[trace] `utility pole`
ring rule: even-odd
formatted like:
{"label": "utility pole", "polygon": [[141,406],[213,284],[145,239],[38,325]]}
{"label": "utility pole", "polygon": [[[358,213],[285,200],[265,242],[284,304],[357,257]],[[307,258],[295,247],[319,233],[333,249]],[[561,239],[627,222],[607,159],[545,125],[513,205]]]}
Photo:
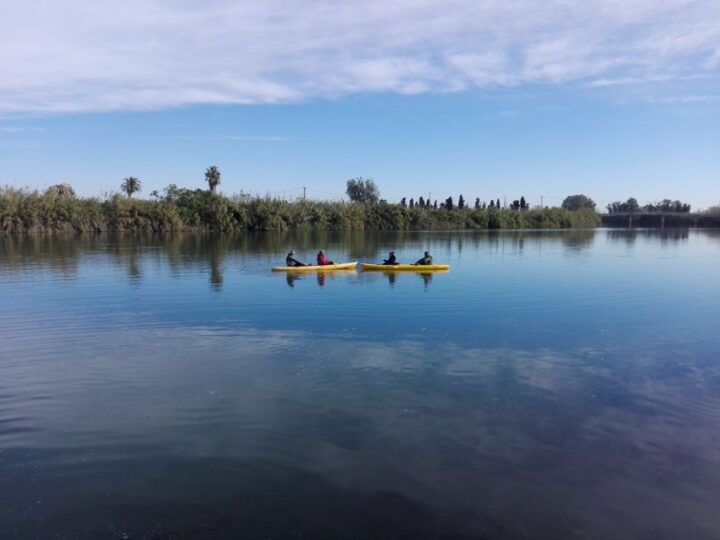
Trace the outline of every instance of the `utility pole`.
{"label": "utility pole", "polygon": [[301,188],[303,189],[303,201],[307,200],[306,199],[306,187]]}
{"label": "utility pole", "polygon": [[543,208],[545,207],[544,203],[544,199],[546,198],[550,198],[557,199],[561,198],[560,196],[548,195],[542,195],[540,196],[541,204],[541,208]]}

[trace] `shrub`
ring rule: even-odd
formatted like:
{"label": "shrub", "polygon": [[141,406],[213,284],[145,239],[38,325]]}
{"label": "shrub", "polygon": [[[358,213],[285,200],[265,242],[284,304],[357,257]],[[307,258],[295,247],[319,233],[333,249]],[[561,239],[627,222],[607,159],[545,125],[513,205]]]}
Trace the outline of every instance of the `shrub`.
{"label": "shrub", "polygon": [[0,231],[7,233],[38,232],[76,232],[131,231],[165,232],[187,229],[226,232],[237,231],[336,230],[403,230],[594,227],[599,224],[599,215],[590,209],[575,211],[558,208],[537,209],[521,211],[494,207],[457,209],[446,203],[443,208],[405,206],[381,201],[376,204],[310,201],[288,202],[268,197],[253,197],[238,195],[231,198],[205,190],[192,190],[169,185],[162,197],[149,200],[128,198],[116,193],[103,200],[95,198],[63,198],[25,189],[0,188]]}

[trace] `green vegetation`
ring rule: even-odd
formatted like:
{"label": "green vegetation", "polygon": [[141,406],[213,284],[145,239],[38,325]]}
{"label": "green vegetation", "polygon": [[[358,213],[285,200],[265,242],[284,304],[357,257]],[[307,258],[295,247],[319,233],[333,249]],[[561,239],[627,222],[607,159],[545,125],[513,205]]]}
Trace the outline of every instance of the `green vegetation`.
{"label": "green vegetation", "polygon": [[689,213],[691,209],[691,205],[678,200],[663,199],[659,202],[647,204],[641,207],[637,200],[631,197],[627,201],[623,202],[617,201],[607,205],[608,214],[624,213],[647,212],[666,212]]}
{"label": "green vegetation", "polygon": [[597,204],[590,198],[583,194],[579,194],[577,195],[572,195],[565,198],[562,203],[562,207],[566,209],[574,211],[583,209],[587,209],[594,210]]}
{"label": "green vegetation", "polygon": [[495,206],[475,209],[453,207],[451,197],[443,207],[430,206],[428,201],[411,207],[379,201],[373,204],[301,200],[293,203],[268,197],[251,197],[244,195],[229,197],[208,190],[180,188],[172,184],[152,200],[135,199],[115,194],[104,199],[92,198],[60,197],[55,194],[8,187],[0,188],[0,232],[9,233],[38,232],[86,232],[119,231],[159,232],[187,230],[236,231],[337,230],[380,230],[501,229],[595,227],[601,222],[597,213],[588,210],[574,211],[558,208],[523,210],[502,209]]}
{"label": "green vegetation", "polygon": [[141,181],[137,178],[131,176],[126,178],[121,185],[121,191],[127,194],[128,198],[131,198],[133,193],[141,191]]}
{"label": "green vegetation", "polygon": [[346,186],[346,193],[352,203],[353,202],[367,204],[377,204],[379,201],[379,191],[375,183],[372,179],[364,179],[361,177],[349,179]]}
{"label": "green vegetation", "polygon": [[217,166],[213,165],[206,169],[205,174],[205,179],[211,192],[215,193],[218,185],[221,183],[221,174]]}

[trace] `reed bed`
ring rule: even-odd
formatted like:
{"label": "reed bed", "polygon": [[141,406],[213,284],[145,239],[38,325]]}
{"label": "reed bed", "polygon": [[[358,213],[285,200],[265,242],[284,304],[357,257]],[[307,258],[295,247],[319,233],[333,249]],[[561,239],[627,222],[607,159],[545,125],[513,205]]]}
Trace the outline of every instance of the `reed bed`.
{"label": "reed bed", "polygon": [[585,228],[599,226],[600,216],[592,210],[572,211],[560,208],[520,210],[500,209],[456,209],[412,208],[385,202],[369,205],[355,203],[305,200],[293,202],[268,197],[228,196],[203,190],[192,190],[169,186],[163,196],[151,200],[130,198],[117,194],[102,198],[62,197],[33,190],[8,187],[0,188],[0,232],[8,234],[35,232],[168,232],[186,230],[199,230],[223,232],[243,231],[332,230],[408,230]]}

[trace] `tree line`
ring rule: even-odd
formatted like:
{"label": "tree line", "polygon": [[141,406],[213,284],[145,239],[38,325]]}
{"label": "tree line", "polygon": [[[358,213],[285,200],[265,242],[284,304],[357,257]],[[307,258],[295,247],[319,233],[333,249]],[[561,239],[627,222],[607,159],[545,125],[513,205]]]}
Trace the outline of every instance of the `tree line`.
{"label": "tree line", "polygon": [[532,209],[526,211],[457,209],[429,210],[417,207],[410,208],[380,200],[373,204],[307,200],[302,199],[292,202],[267,196],[263,197],[240,194],[229,196],[206,189],[190,189],[171,185],[148,200],[117,193],[104,198],[64,196],[0,186],[0,233],[11,234],[31,232],[99,232],[107,231],[168,232],[187,230],[202,230],[224,232],[259,231],[396,230],[502,229],[595,227],[601,222],[595,211],[571,211],[560,208]]}
{"label": "tree line", "polygon": [[[380,192],[374,180],[360,177],[347,180],[346,193],[351,202],[366,204],[375,204],[386,201],[380,198]],[[470,207],[461,193],[456,205],[452,196],[440,201],[419,196],[418,199],[403,197],[398,204],[402,207],[425,209],[463,210]],[[476,210],[499,209],[504,208],[501,204],[499,199],[491,200],[489,204],[485,202],[481,203],[480,198],[476,198],[473,207]],[[528,210],[530,206],[522,195],[521,198],[512,202],[508,209],[517,210]]]}
{"label": "tree line", "polygon": [[[123,179],[120,188],[130,199],[133,194],[140,192],[142,188],[142,183],[137,177],[130,176]],[[208,185],[209,191],[215,193],[217,188],[221,181],[221,174],[218,167],[213,165],[206,169],[205,174],[205,181]],[[153,191],[151,195],[157,198],[159,195],[157,191]]]}
{"label": "tree line", "polygon": [[641,206],[635,198],[631,197],[624,202],[616,201],[607,205],[607,209],[609,214],[621,213],[650,212],[666,212],[689,213],[691,210],[691,205],[678,200],[663,199],[662,201],[654,203],[649,203]]}
{"label": "tree line", "polygon": [[[606,206],[609,213],[628,212],[669,212],[688,213],[691,209],[691,205],[678,200],[664,199],[660,202],[650,203],[641,206],[636,199],[631,197],[625,202],[614,202]],[[380,194],[376,184],[372,179],[355,178],[347,181],[346,193],[351,201],[366,204],[375,204],[386,201],[380,198]],[[462,194],[458,198],[456,205],[452,196],[440,201],[436,200],[432,201],[421,196],[416,199],[403,197],[398,204],[402,207],[425,209],[463,210],[470,208]],[[472,207],[476,210],[488,210],[507,209],[516,211],[529,210],[530,206],[522,195],[519,199],[515,200],[508,206],[501,205],[500,198],[491,200],[489,204],[476,198]],[[561,208],[571,211],[590,210],[595,211],[597,205],[591,198],[583,194],[569,195],[562,201]]]}
{"label": "tree line", "polygon": [[[221,173],[217,166],[212,165],[205,170],[206,189],[181,188],[171,183],[162,193],[153,190],[149,199],[132,198],[143,189],[141,180],[132,176],[125,177],[120,186],[121,192],[101,198],[76,197],[74,190],[67,184],[52,185],[45,193],[0,186],[0,232],[10,233],[36,231],[169,231],[195,229],[222,231],[342,230],[465,229],[498,229],[593,227],[601,224],[594,200],[582,194],[565,197],[560,207],[531,208],[523,195],[505,207],[498,198],[486,203],[477,198],[470,204],[463,195],[432,201],[421,196],[394,203],[383,200],[373,179],[353,178],[346,182],[346,193],[350,202],[315,201],[302,199],[291,202],[269,196],[252,196],[244,193],[228,196],[218,193],[217,189],[221,182]],[[678,201],[662,200],[651,208],[688,212],[691,207]],[[614,203],[611,211],[640,210],[636,200],[630,199],[625,203]]]}
{"label": "tree line", "polygon": [[[691,205],[678,200],[664,199],[660,202],[650,203],[641,206],[635,198],[631,197],[624,202],[616,201],[607,205],[608,213],[649,212],[667,212],[690,213]],[[357,177],[346,181],[346,194],[351,202],[369,204],[388,203],[380,197],[380,192],[374,180]],[[403,207],[426,209],[462,210],[471,208],[461,193],[455,205],[452,195],[441,201],[426,199],[422,196],[408,199],[404,196],[398,204]],[[508,209],[516,211],[530,210],[530,206],[522,195],[519,199],[513,200],[508,207],[502,206],[499,198],[491,200],[489,204],[476,197],[472,208],[476,210],[491,210]],[[571,211],[586,210],[595,210],[596,204],[592,199],[583,194],[566,196],[560,207]],[[218,166],[212,165],[205,170],[205,181],[210,192],[215,193],[221,181],[221,174]],[[141,191],[142,184],[138,178],[130,176],[124,179],[120,189],[130,198],[133,194]],[[68,187],[65,183],[49,188],[59,194]],[[151,194],[157,198],[159,194],[155,191]],[[74,196],[74,192],[70,187],[69,192]]]}
{"label": "tree line", "polygon": [[[426,199],[420,195],[417,200],[410,198],[408,203],[407,197],[403,197],[400,202],[400,206],[404,207],[426,209],[439,209],[452,210],[457,209],[459,210],[470,209],[471,207],[466,201],[462,194],[458,198],[456,205],[452,196],[451,196],[442,201]],[[500,209],[505,207],[501,206],[500,199],[495,200],[491,200],[489,204],[485,202],[481,202],[480,198],[476,198],[472,207],[474,210]],[[530,207],[523,196],[519,200],[515,200],[506,208],[513,210],[528,210]]]}

